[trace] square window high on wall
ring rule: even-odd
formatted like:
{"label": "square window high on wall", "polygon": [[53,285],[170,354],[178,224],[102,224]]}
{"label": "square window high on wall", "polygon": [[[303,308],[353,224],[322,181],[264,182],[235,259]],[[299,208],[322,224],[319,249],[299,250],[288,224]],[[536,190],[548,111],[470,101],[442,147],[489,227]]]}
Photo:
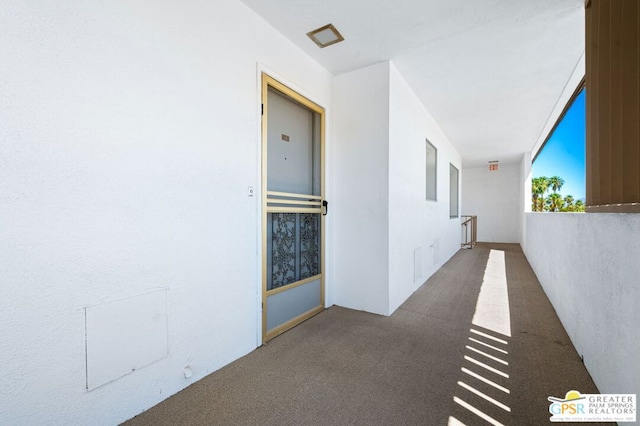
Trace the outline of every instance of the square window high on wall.
{"label": "square window high on wall", "polygon": [[437,201],[437,149],[426,139],[426,200]]}
{"label": "square window high on wall", "polygon": [[438,183],[437,179],[438,173],[437,174],[438,160],[438,151],[435,146],[433,146],[429,140],[426,140],[427,144],[427,168],[426,166],[427,176],[426,181],[427,185],[427,189],[426,196],[427,200],[436,201],[438,198]]}
{"label": "square window high on wall", "polygon": [[450,218],[455,218],[459,217],[459,209],[458,205],[459,195],[459,172],[457,168],[450,163]]}

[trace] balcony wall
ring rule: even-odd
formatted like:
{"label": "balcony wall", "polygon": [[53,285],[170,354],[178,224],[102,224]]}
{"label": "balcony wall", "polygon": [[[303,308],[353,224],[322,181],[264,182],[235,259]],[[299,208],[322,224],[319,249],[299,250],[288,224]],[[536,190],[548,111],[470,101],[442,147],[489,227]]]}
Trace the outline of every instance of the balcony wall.
{"label": "balcony wall", "polygon": [[637,357],[640,352],[640,311],[637,306],[640,299],[640,264],[638,256],[640,252],[640,215],[629,214],[525,213],[526,238],[523,243],[523,249],[531,265],[579,353],[583,356],[585,365],[602,393],[640,393],[640,364]]}

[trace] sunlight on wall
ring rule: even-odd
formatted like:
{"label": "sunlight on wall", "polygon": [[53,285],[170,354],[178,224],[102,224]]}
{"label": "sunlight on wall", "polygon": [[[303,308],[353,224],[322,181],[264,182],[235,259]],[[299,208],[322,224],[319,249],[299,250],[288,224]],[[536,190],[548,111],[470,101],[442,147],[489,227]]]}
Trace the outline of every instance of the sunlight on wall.
{"label": "sunlight on wall", "polygon": [[511,338],[510,316],[506,274],[504,252],[499,250],[491,250],[483,278],[483,283],[478,298],[472,324],[502,334]]}

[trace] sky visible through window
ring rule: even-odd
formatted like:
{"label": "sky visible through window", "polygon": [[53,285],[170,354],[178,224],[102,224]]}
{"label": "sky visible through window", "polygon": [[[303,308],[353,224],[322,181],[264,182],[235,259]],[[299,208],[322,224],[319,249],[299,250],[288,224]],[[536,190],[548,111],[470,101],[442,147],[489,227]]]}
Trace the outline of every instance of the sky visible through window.
{"label": "sky visible through window", "polygon": [[548,177],[557,176],[561,177],[565,182],[560,192],[563,196],[572,195],[575,200],[585,200],[586,194],[586,179],[585,166],[586,144],[586,120],[585,91],[584,88],[576,98],[532,165],[532,178],[544,176]]}

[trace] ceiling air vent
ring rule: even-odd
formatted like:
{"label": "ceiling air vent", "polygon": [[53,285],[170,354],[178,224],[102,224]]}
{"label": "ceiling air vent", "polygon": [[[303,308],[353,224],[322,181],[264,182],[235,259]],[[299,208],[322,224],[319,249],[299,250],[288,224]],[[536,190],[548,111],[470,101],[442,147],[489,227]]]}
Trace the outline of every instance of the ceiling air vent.
{"label": "ceiling air vent", "polygon": [[307,36],[313,41],[321,48],[323,48],[335,44],[344,40],[344,38],[336,28],[331,24],[329,24],[322,27],[307,33]]}

